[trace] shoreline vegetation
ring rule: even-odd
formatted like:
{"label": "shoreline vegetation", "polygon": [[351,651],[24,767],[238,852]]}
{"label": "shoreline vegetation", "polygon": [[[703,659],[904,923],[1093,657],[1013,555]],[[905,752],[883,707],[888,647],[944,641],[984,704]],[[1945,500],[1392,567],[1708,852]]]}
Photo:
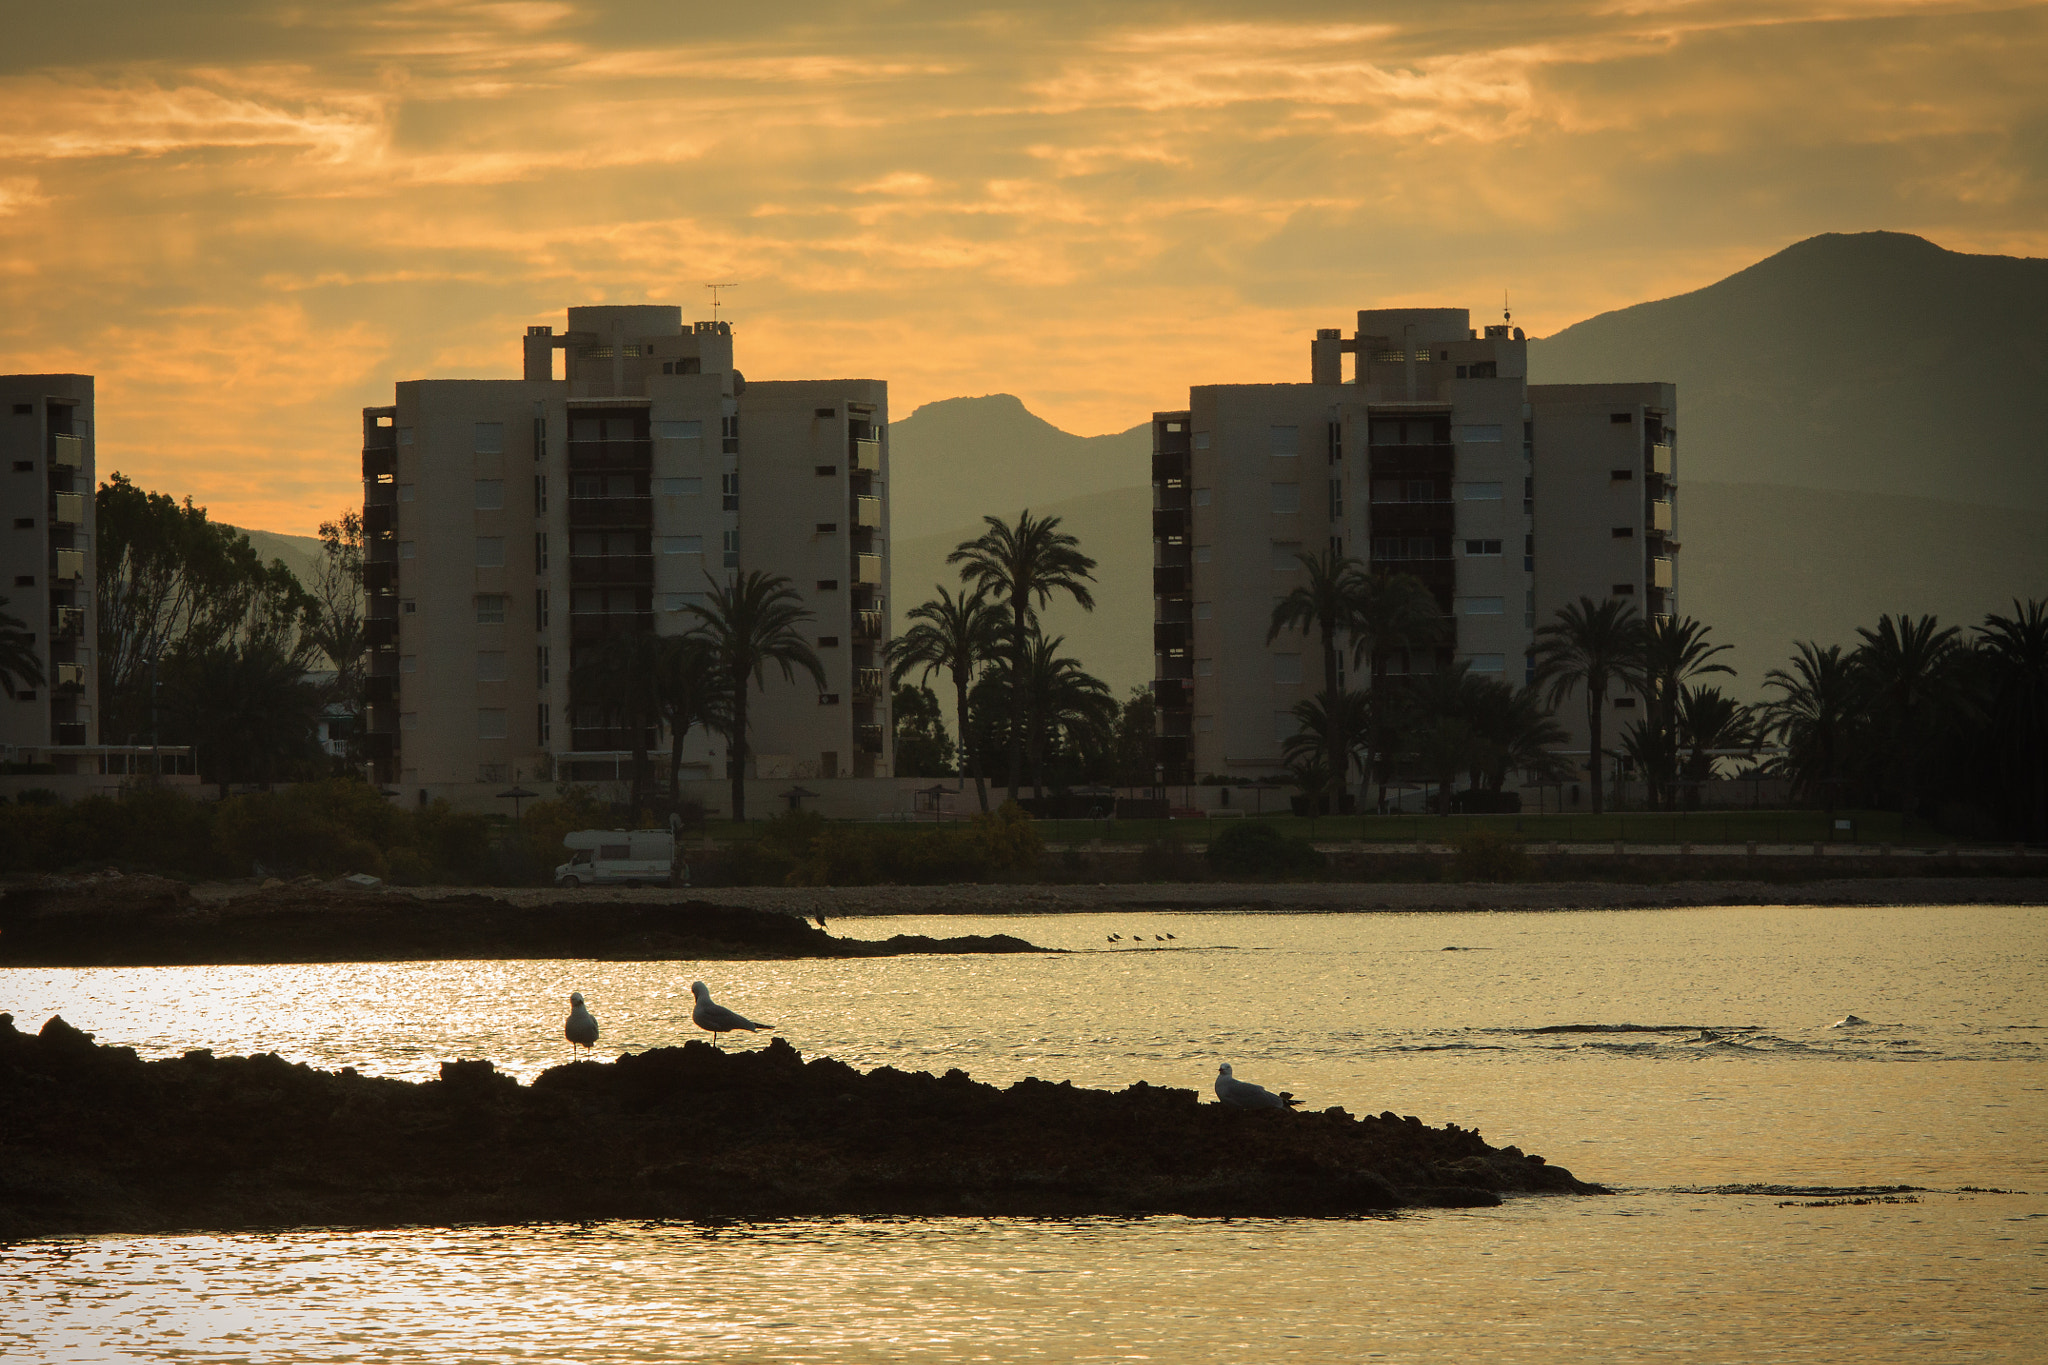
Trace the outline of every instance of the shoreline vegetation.
{"label": "shoreline vegetation", "polygon": [[1486,1207],[1511,1194],[1607,1193],[1513,1146],[1495,1148],[1456,1124],[1430,1129],[1411,1115],[1238,1109],[1204,1102],[1194,1091],[1138,1083],[1119,1093],[1026,1079],[1000,1090],[953,1069],[941,1077],[880,1067],[865,1073],[829,1057],[804,1058],[781,1038],[760,1049],[720,1050],[702,1042],[550,1068],[524,1086],[483,1059],[443,1062],[439,1080],[419,1083],[318,1070],[268,1054],[223,1059],[204,1049],[150,1062],[52,1018],[34,1035],[0,1020],[0,1243],[41,1237],[319,1226],[377,1227],[662,1218],[695,1219],[849,1216],[1360,1216],[1413,1207]]}
{"label": "shoreline vegetation", "polygon": [[48,878],[10,888],[0,899],[0,969],[497,959],[719,961],[1055,952],[1013,935],[846,937],[809,922],[888,916],[1021,916],[1133,911],[1152,913],[1396,913],[1629,910],[1725,906],[2048,905],[2048,877],[1855,877],[1789,882],[1713,878],[1639,885],[1611,881],[1354,883],[1312,882],[1057,885],[1004,883],[860,887],[728,887],[706,893],[664,888],[362,890],[317,884],[200,884],[111,874],[75,879]]}

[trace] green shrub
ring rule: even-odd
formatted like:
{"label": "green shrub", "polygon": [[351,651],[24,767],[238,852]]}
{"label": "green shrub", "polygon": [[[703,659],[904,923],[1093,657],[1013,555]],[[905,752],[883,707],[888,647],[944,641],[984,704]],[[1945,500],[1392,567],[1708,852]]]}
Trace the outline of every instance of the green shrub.
{"label": "green shrub", "polygon": [[977,816],[968,823],[907,828],[864,825],[822,825],[811,841],[807,856],[795,866],[791,882],[807,885],[935,884],[999,880],[1031,870],[1042,853],[1044,843],[1029,815],[1014,802],[1006,802],[998,811]]}
{"label": "green shrub", "polygon": [[1522,842],[1503,832],[1481,827],[1468,830],[1451,839],[1454,852],[1450,870],[1453,879],[1465,881],[1509,882],[1529,879],[1534,865]]}
{"label": "green shrub", "polygon": [[1207,845],[1206,856],[1211,866],[1218,874],[1227,876],[1302,877],[1317,875],[1326,868],[1327,858],[1305,841],[1288,838],[1271,824],[1255,820],[1237,822]]}

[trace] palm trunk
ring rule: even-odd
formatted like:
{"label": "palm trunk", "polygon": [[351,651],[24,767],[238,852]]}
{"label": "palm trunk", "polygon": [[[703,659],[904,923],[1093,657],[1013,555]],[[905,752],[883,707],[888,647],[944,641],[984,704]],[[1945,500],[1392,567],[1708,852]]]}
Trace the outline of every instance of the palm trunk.
{"label": "palm trunk", "polygon": [[747,717],[748,703],[745,674],[741,672],[735,680],[732,704],[732,728],[729,738],[729,770],[731,785],[732,818],[737,822],[745,821],[745,773],[747,754]]}
{"label": "palm trunk", "polygon": [[1603,758],[1601,740],[1601,719],[1604,701],[1604,690],[1588,686],[1588,712],[1591,753],[1589,760],[1592,813],[1597,817],[1603,813]]}
{"label": "palm trunk", "polygon": [[669,795],[672,803],[680,800],[679,779],[683,747],[688,727],[684,725],[673,725],[670,750],[669,775]]}
{"label": "palm trunk", "polygon": [[1334,638],[1334,624],[1326,620],[1319,622],[1322,643],[1326,706],[1327,755],[1330,777],[1327,793],[1332,816],[1341,814],[1341,798],[1346,788],[1349,766],[1347,737],[1343,733],[1338,674],[1339,660]]}
{"label": "palm trunk", "polygon": [[1025,635],[1026,603],[1022,596],[1013,599],[1013,624],[1008,781],[1008,798],[1014,801],[1017,797],[1022,778],[1028,702],[1026,665],[1030,647]]}
{"label": "palm trunk", "polygon": [[985,814],[989,809],[986,781],[981,773],[969,731],[968,687],[965,670],[953,670],[956,693],[956,724],[959,736],[962,775],[974,780],[981,811]]}

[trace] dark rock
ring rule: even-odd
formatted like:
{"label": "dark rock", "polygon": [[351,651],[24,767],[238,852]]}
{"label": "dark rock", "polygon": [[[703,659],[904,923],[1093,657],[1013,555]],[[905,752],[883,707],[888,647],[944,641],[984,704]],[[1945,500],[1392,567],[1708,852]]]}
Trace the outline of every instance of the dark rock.
{"label": "dark rock", "polygon": [[1200,1102],[1194,1091],[1141,1084],[1116,1093],[1030,1079],[999,1089],[955,1069],[940,1077],[882,1067],[866,1074],[831,1058],[804,1059],[781,1038],[764,1048],[724,1051],[703,1043],[551,1068],[523,1087],[484,1060],[449,1061],[428,1084],[321,1072],[274,1056],[222,1058],[203,1051],[145,1064],[128,1049],[102,1048],[58,1019],[29,1037],[0,1015],[0,1238],[295,1225],[381,1226],[487,1221],[879,1215],[1076,1216],[1086,1215],[1355,1216],[1411,1206],[1480,1207],[1508,1194],[1600,1191],[1559,1168],[1507,1156],[1466,1131],[1342,1114],[1241,1110]]}

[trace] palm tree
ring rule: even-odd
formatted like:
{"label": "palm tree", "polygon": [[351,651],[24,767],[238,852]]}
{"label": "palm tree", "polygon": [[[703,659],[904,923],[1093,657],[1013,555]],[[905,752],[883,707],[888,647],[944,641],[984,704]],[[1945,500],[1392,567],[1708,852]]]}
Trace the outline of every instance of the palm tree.
{"label": "palm tree", "polygon": [[1878,713],[1889,730],[1890,750],[1898,772],[1900,809],[1903,816],[1915,811],[1918,762],[1932,718],[1952,690],[1951,664],[1958,649],[1956,627],[1940,628],[1935,617],[1926,614],[1916,620],[1904,616],[1881,615],[1876,631],[1859,627],[1863,643],[1853,652],[1852,663],[1866,676]]}
{"label": "palm tree", "polygon": [[[1752,746],[1756,728],[1749,708],[1711,687],[1685,687],[1677,710],[1677,742],[1689,751],[1679,775],[1691,785],[1711,780],[1724,751]],[[1697,800],[1697,786],[1692,793]]]}
{"label": "palm tree", "polygon": [[920,681],[942,668],[950,674],[954,687],[962,775],[973,777],[982,811],[989,811],[986,779],[980,767],[981,756],[972,744],[968,720],[968,699],[974,672],[1000,649],[1000,613],[987,601],[985,589],[979,587],[956,596],[942,585],[935,585],[936,596],[908,612],[907,620],[915,624],[890,642],[886,654],[892,665],[892,683],[901,683],[914,669],[921,669]]}
{"label": "palm tree", "polygon": [[1765,706],[1768,729],[1781,737],[1787,748],[1783,763],[1796,789],[1810,796],[1818,791],[1832,816],[1850,729],[1862,707],[1863,680],[1838,645],[1822,650],[1810,641],[1800,641],[1789,671],[1774,668],[1765,675],[1764,686],[1779,689],[1784,695]]}
{"label": "palm tree", "polygon": [[1558,609],[1557,620],[1537,631],[1537,680],[1554,708],[1582,684],[1585,688],[1590,742],[1589,768],[1592,811],[1596,816],[1604,812],[1602,720],[1609,688],[1640,669],[1643,629],[1633,605],[1612,597],[1598,604],[1583,595],[1578,602]]}
{"label": "palm tree", "polygon": [[[1338,637],[1354,613],[1362,588],[1360,563],[1333,548],[1321,554],[1297,554],[1308,580],[1273,605],[1266,642],[1269,646],[1284,631],[1297,628],[1306,636],[1313,628],[1320,642],[1323,681],[1322,696],[1335,697],[1341,692],[1341,652]],[[1344,709],[1340,707],[1326,717],[1324,761],[1331,777],[1330,809],[1337,811],[1350,767],[1348,736],[1343,725]]]}
{"label": "palm tree", "polygon": [[1555,721],[1538,688],[1527,686],[1517,689],[1499,680],[1479,681],[1472,696],[1472,714],[1478,745],[1479,765],[1489,792],[1500,793],[1510,771],[1519,770],[1543,780],[1565,776],[1570,770],[1552,750],[1569,739],[1568,732]]}
{"label": "palm tree", "polygon": [[719,667],[713,647],[703,635],[694,633],[660,638],[656,662],[655,696],[659,717],[668,729],[670,738],[669,789],[672,800],[679,790],[681,759],[687,735],[695,726],[716,732],[727,724],[731,695],[730,677]]}
{"label": "palm tree", "polygon": [[596,709],[608,729],[624,729],[630,734],[632,753],[631,807],[636,819],[645,806],[650,772],[651,733],[661,718],[661,640],[651,633],[641,631],[609,635],[573,672],[571,682],[578,707]]}
{"label": "palm tree", "polygon": [[2008,777],[2019,831],[2024,839],[2048,835],[2048,615],[2041,600],[2029,600],[2024,606],[2015,599],[2011,618],[1988,613],[1979,633],[1976,650],[1989,666],[1992,731],[2000,762]]}
{"label": "palm tree", "polygon": [[[1353,670],[1370,679],[1373,654],[1432,645],[1444,637],[1444,609],[1427,587],[1411,574],[1381,571],[1359,575],[1345,625],[1351,636]],[[1363,747],[1361,754],[1361,800],[1373,781],[1372,759],[1375,747],[1386,753],[1399,746],[1393,731],[1405,709],[1381,697],[1370,710],[1377,743]]]}
{"label": "palm tree", "polygon": [[753,570],[724,585],[712,579],[706,603],[691,602],[686,609],[700,619],[695,633],[705,640],[713,661],[730,689],[729,705],[721,723],[727,740],[733,820],[745,820],[745,785],[748,750],[748,683],[765,689],[765,668],[771,663],[778,665],[785,680],[793,683],[798,667],[809,673],[822,691],[828,681],[819,660],[798,632],[797,625],[813,618],[786,577]]}
{"label": "palm tree", "polygon": [[1653,806],[1661,794],[1668,808],[1675,808],[1678,737],[1678,715],[1685,683],[1707,672],[1734,675],[1735,670],[1722,663],[1709,662],[1714,655],[1729,650],[1731,646],[1706,642],[1711,628],[1690,617],[1680,619],[1660,615],[1644,630],[1642,659],[1630,680],[1644,696],[1650,745],[1644,755]]}
{"label": "palm tree", "polygon": [[[1282,744],[1282,759],[1293,768],[1310,762],[1327,776],[1331,785],[1311,802],[1318,807],[1326,803],[1333,814],[1341,808],[1335,797],[1344,791],[1351,765],[1363,762],[1365,746],[1372,729],[1372,700],[1366,692],[1343,689],[1334,694],[1326,690],[1291,707],[1300,729]],[[1332,756],[1342,754],[1343,768],[1332,773],[1328,766]]]}
{"label": "palm tree", "polygon": [[[1085,672],[1078,660],[1058,654],[1065,641],[1063,636],[1035,636],[1029,646],[1023,690],[1027,698],[1024,750],[1027,754],[1035,797],[1044,795],[1044,761],[1048,741],[1064,741],[1065,748],[1075,749],[1084,733],[1112,728],[1118,708],[1113,694],[1105,683]],[[1006,659],[991,669],[991,678],[1013,696],[1019,691]]]}
{"label": "palm tree", "polygon": [[1093,611],[1094,600],[1088,586],[1097,561],[1081,552],[1076,537],[1059,532],[1060,517],[1034,519],[1025,509],[1013,528],[992,515],[983,517],[988,529],[977,539],[961,543],[948,557],[948,564],[960,564],[961,579],[989,593],[1008,616],[1005,626],[1012,684],[1008,778],[1008,795],[1014,800],[1021,782],[1029,700],[1022,681],[1030,674],[1027,659],[1033,640],[1036,608],[1045,606],[1056,593],[1064,592],[1085,610]]}
{"label": "palm tree", "polygon": [[[34,648],[35,634],[27,630],[25,621],[0,609],[0,687],[10,699],[14,697],[18,686],[39,687],[46,681],[41,664]],[[0,608],[6,607],[9,599],[0,596]]]}

